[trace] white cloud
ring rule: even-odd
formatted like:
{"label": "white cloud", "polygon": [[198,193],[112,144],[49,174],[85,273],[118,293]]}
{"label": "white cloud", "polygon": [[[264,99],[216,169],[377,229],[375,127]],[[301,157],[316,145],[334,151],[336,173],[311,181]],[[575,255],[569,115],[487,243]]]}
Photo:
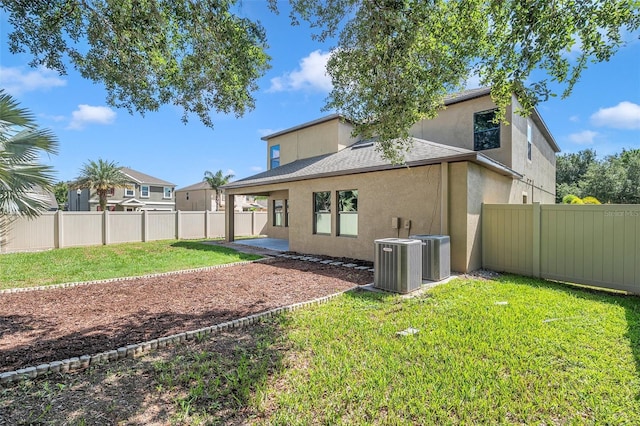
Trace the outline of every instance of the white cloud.
{"label": "white cloud", "polygon": [[48,120],[56,122],[60,122],[66,120],[66,117],[62,115],[53,115],[43,114],[39,114],[38,116],[46,120]]}
{"label": "white cloud", "polygon": [[569,140],[574,143],[579,144],[593,144],[595,138],[599,135],[597,132],[586,130],[581,132],[575,133],[569,135]]}
{"label": "white cloud", "polygon": [[473,73],[475,74],[470,75],[465,82],[464,87],[465,85],[465,89],[473,89],[481,87],[480,81],[480,77],[477,73]]}
{"label": "white cloud", "polygon": [[591,116],[591,122],[597,126],[603,126],[620,129],[640,129],[640,105],[628,101],[624,101],[613,107],[600,109]]}
{"label": "white cloud", "polygon": [[579,122],[580,120],[579,116],[577,115],[573,115],[568,119],[572,122]]}
{"label": "white cloud", "polygon": [[256,172],[260,172],[264,169],[262,167],[258,166],[254,166],[250,167],[250,170]]}
{"label": "white cloud", "polygon": [[106,125],[114,123],[117,113],[108,107],[102,106],[92,106],[84,104],[78,105],[78,109],[72,112],[72,120],[67,128],[77,130],[83,129],[85,125],[94,123]]}
{"label": "white cloud", "polygon": [[235,171],[231,169],[227,169],[225,173],[224,172],[225,177],[227,175],[234,175],[235,177],[236,173]]}
{"label": "white cloud", "polygon": [[19,67],[0,67],[0,80],[5,91],[13,96],[17,96],[23,93],[38,90],[47,90],[54,87],[66,86],[66,80],[60,78],[56,72],[43,67],[31,71],[25,72]]}
{"label": "white cloud", "polygon": [[311,53],[300,61],[299,68],[291,72],[283,74],[282,76],[271,79],[271,87],[266,91],[271,92],[306,90],[330,91],[332,87],[331,80],[326,71],[326,65],[331,53],[318,50],[311,52]]}

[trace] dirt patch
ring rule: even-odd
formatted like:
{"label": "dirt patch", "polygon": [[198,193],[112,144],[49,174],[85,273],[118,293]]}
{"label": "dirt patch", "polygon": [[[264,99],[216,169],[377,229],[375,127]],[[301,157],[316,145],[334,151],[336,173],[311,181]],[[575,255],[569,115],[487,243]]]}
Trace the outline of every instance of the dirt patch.
{"label": "dirt patch", "polygon": [[109,283],[20,293],[0,294],[0,372],[99,352],[208,326],[282,306],[320,297],[358,285],[368,284],[374,280],[371,272],[309,262],[278,258],[255,263],[211,270]]}

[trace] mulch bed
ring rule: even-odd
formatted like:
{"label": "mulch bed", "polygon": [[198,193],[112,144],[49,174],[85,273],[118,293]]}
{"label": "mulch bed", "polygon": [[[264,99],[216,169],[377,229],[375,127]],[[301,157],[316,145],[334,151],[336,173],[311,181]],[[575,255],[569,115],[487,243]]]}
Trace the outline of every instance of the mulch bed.
{"label": "mulch bed", "polygon": [[254,263],[204,271],[108,283],[47,290],[0,294],[0,373],[63,359],[96,353],[216,324],[279,307],[320,297],[373,281],[373,273],[336,266],[280,258]]}

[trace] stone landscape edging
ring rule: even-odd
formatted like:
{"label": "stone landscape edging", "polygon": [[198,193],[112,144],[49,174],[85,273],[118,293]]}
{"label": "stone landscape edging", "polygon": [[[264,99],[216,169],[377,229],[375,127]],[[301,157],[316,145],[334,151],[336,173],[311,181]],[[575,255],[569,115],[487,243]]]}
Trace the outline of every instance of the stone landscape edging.
{"label": "stone landscape edging", "polygon": [[126,358],[134,358],[150,352],[157,349],[180,344],[188,340],[194,340],[212,336],[230,329],[240,328],[255,324],[258,320],[283,313],[297,310],[309,306],[322,304],[347,292],[361,287],[357,285],[345,290],[308,301],[300,302],[273,309],[211,326],[167,336],[136,344],[126,346],[92,355],[85,355],[24,368],[13,371],[0,373],[0,385],[7,385],[29,379],[33,379],[51,373],[65,373],[82,370],[94,365],[102,364]]}
{"label": "stone landscape edging", "polygon": [[129,281],[138,279],[151,278],[183,274],[218,269],[227,267],[238,266],[272,259],[272,257],[264,257],[262,258],[249,261],[242,261],[230,263],[183,270],[149,274],[137,276],[121,277],[87,281],[81,282],[72,282],[32,287],[12,288],[0,290],[0,294],[14,293],[45,290],[64,288],[69,288],[79,286]]}
{"label": "stone landscape edging", "polygon": [[[256,314],[192,331],[188,331],[136,344],[126,346],[92,355],[85,355],[24,368],[12,371],[0,373],[0,385],[6,385],[28,379],[33,379],[51,373],[64,373],[81,370],[93,365],[100,364],[126,358],[133,358],[148,353],[153,350],[216,334],[224,330],[243,327],[254,324],[259,319],[284,312],[293,311],[307,306],[321,304],[346,292],[361,287],[357,285],[342,291],[326,296],[273,309]],[[174,271],[130,277],[124,277],[82,282],[74,282],[34,287],[16,288],[0,290],[0,294],[66,288],[89,285],[128,281],[143,278],[151,278],[197,272],[242,265],[273,259],[270,255],[262,258],[250,261],[244,261],[178,271]],[[302,255],[276,254],[275,256],[289,259],[314,262],[357,269],[362,269],[373,272],[372,268],[354,264]]]}

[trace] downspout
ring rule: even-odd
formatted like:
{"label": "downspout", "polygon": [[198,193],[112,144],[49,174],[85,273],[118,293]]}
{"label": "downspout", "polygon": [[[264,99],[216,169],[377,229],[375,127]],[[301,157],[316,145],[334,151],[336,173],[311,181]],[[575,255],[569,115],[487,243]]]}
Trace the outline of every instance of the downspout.
{"label": "downspout", "polygon": [[441,162],[441,173],[440,202],[440,235],[448,235],[448,217],[449,213],[448,186],[448,162]]}

